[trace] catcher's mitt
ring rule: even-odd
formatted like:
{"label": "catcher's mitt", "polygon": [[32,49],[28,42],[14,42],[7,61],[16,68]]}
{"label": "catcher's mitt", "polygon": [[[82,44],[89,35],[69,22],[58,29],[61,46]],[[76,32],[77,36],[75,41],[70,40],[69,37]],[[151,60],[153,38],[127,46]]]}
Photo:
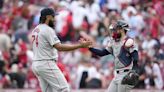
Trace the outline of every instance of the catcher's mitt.
{"label": "catcher's mitt", "polygon": [[137,71],[131,70],[127,75],[126,74],[122,80],[121,84],[134,86],[138,83],[139,77],[138,73],[135,72]]}

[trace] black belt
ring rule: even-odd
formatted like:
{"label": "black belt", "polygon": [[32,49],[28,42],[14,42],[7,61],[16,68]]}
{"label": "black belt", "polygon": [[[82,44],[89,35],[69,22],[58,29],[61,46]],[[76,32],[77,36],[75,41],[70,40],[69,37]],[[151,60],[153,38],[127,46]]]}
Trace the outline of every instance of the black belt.
{"label": "black belt", "polygon": [[[130,69],[127,69],[123,70],[123,72],[128,72],[129,70]],[[120,74],[122,70],[117,70],[116,72],[119,74],[119,72]]]}

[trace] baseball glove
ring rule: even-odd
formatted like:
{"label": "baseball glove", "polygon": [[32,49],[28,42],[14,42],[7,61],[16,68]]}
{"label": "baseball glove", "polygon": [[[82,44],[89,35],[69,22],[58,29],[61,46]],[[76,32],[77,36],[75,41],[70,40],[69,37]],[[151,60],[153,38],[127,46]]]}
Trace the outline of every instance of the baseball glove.
{"label": "baseball glove", "polygon": [[125,85],[129,85],[134,86],[138,83],[139,77],[138,73],[135,72],[137,71],[131,70],[127,75],[126,74],[122,80],[121,84]]}

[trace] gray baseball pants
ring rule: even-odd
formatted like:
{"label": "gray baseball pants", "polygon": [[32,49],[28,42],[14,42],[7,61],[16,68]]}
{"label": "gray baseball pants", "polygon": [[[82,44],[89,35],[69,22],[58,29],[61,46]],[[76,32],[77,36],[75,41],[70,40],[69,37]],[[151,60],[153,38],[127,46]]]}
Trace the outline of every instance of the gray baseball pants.
{"label": "gray baseball pants", "polygon": [[52,60],[44,60],[42,61],[33,61],[32,66],[32,70],[34,74],[35,74],[39,81],[42,92],[70,92],[70,90],[67,82],[64,76],[56,64],[56,62]]}

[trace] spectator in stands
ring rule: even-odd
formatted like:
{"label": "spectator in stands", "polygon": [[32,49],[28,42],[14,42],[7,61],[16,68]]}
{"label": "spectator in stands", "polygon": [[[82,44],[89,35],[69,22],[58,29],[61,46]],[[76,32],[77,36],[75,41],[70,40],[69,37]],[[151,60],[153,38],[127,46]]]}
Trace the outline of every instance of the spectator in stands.
{"label": "spectator in stands", "polygon": [[155,86],[153,77],[153,73],[151,65],[152,64],[150,60],[150,59],[147,58],[145,67],[146,75],[146,79],[143,81],[145,81],[145,85],[146,89],[150,89],[154,87]]}
{"label": "spectator in stands", "polygon": [[163,87],[163,81],[161,71],[159,66],[157,62],[147,61],[145,69],[146,70],[147,78],[145,81],[146,85],[147,90],[148,89],[153,88],[158,89],[162,89]]}
{"label": "spectator in stands", "polygon": [[159,65],[160,64],[156,61],[154,62],[153,63],[152,67],[154,79],[155,87],[155,89],[157,89],[161,90],[162,89],[164,85],[161,72]]}
{"label": "spectator in stands", "polygon": [[1,11],[3,7],[4,0],[0,0],[0,14],[1,12]]}
{"label": "spectator in stands", "polygon": [[145,82],[144,82],[146,78],[146,74],[145,65],[144,57],[146,57],[143,53],[142,55],[142,59],[139,60],[138,64],[139,68],[138,66],[137,72],[138,72],[140,76],[139,77],[139,82],[138,83],[135,87],[135,88],[144,89],[145,89]]}
{"label": "spectator in stands", "polygon": [[89,76],[89,69],[91,65],[90,61],[91,63],[91,53],[87,50],[89,49],[83,49],[80,51],[83,51],[83,53],[81,57],[80,58],[80,62],[77,68],[76,77],[77,78],[76,81],[76,88],[81,88],[79,89],[83,88],[87,88],[87,79]]}
{"label": "spectator in stands", "polygon": [[160,31],[159,33],[159,28],[160,22],[159,17],[154,9],[150,8],[150,30],[152,38],[156,38],[157,39],[158,38]]}
{"label": "spectator in stands", "polygon": [[20,70],[18,65],[17,64],[13,64],[11,67],[11,72],[9,72],[9,76],[11,81],[11,83],[10,87],[13,88],[24,88],[25,80],[26,78],[24,73]]}
{"label": "spectator in stands", "polygon": [[2,51],[2,53],[7,52],[8,52],[11,46],[11,38],[6,34],[2,28],[2,25],[0,25],[0,51]]}
{"label": "spectator in stands", "polygon": [[2,80],[2,79],[5,75],[6,74],[5,63],[4,61],[0,59],[0,80]]}
{"label": "spectator in stands", "polygon": [[77,69],[77,76],[76,74],[77,78],[76,76],[77,80],[77,88],[81,88],[79,89],[83,88],[86,88],[87,84],[86,86],[86,81],[88,77],[88,70],[89,64],[87,63],[90,63],[86,60],[81,60],[81,65],[80,63]]}
{"label": "spectator in stands", "polygon": [[160,44],[156,44],[154,47],[155,52],[154,56],[156,60],[164,60],[164,52],[161,48],[160,50],[161,45]]}
{"label": "spectator in stands", "polygon": [[142,44],[143,51],[144,49],[148,54],[149,56],[153,56],[155,53],[154,49],[153,49],[156,44],[158,44],[157,40],[153,39],[151,35],[147,34],[149,35],[146,35]]}
{"label": "spectator in stands", "polygon": [[27,47],[25,41],[24,43],[22,39],[19,39],[17,43],[17,48],[16,48],[18,59],[18,63],[23,65],[23,67],[27,67],[27,61],[28,63],[27,59],[28,61],[27,54]]}
{"label": "spectator in stands", "polygon": [[90,68],[89,66],[89,74],[87,79],[86,80],[86,88],[90,88],[94,89],[99,88],[105,88],[106,84],[105,78],[102,72],[101,71],[100,66],[101,68],[101,63],[94,63],[97,65],[92,64],[94,65],[91,64]]}

